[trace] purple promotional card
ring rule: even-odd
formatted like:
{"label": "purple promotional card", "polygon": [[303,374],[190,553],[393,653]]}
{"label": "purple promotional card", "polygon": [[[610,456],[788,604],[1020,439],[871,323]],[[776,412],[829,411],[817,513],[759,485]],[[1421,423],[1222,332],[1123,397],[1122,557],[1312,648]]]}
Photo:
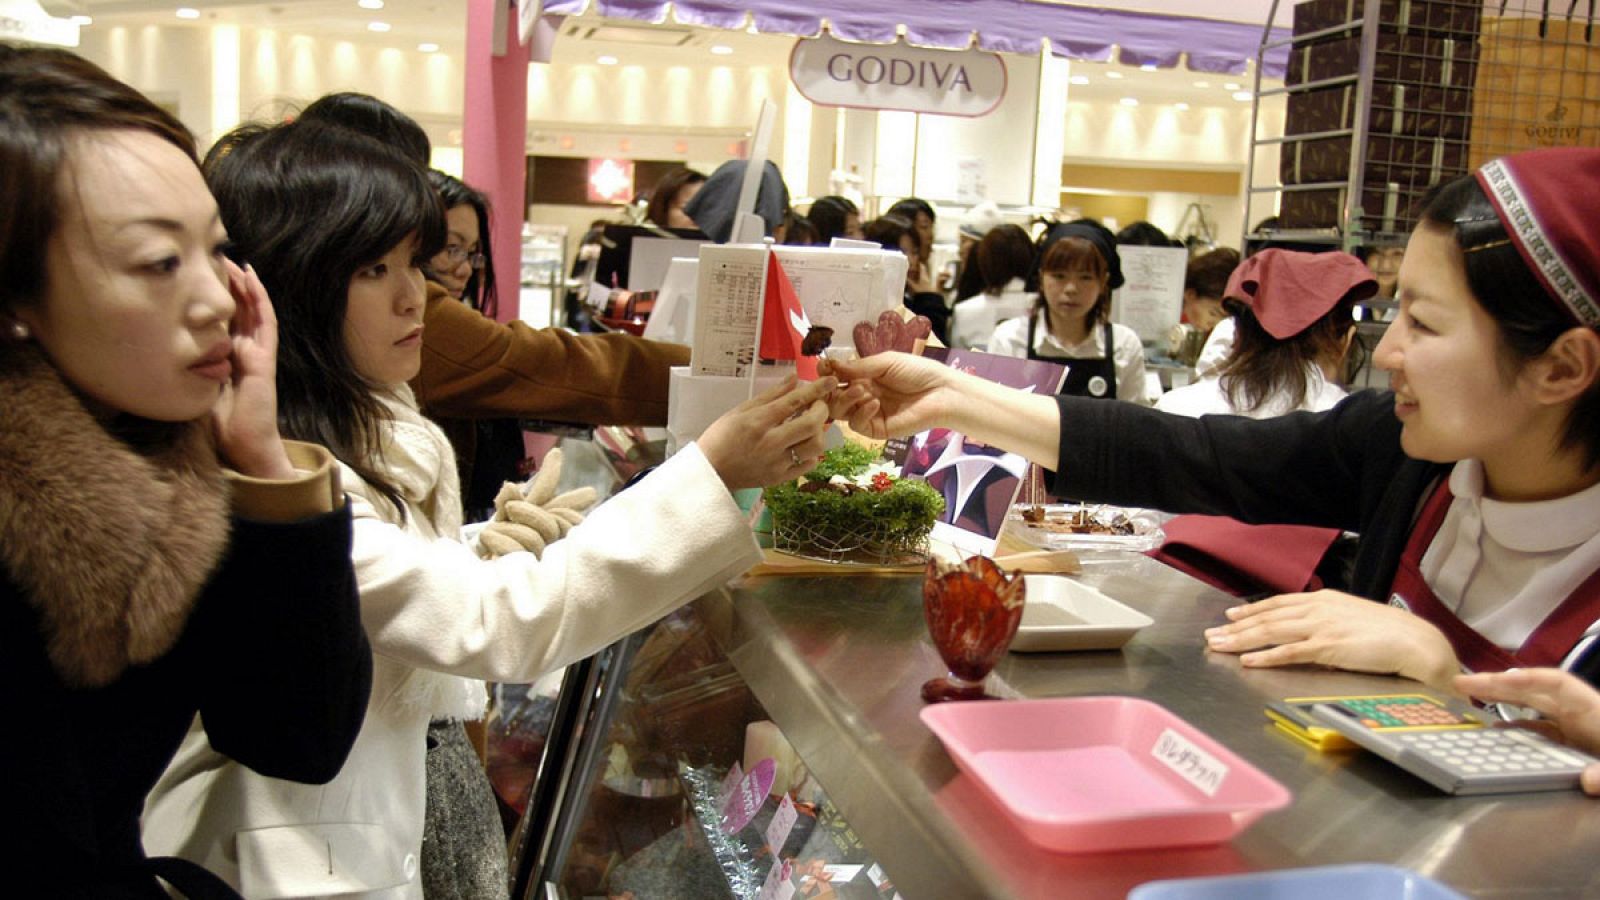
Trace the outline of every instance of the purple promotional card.
{"label": "purple promotional card", "polygon": [[[1025,457],[979,443],[949,429],[932,429],[911,438],[902,465],[902,476],[922,479],[943,494],[947,508],[934,528],[934,537],[970,554],[993,555],[995,543],[1029,466]],[[922,354],[946,365],[1010,387],[1046,395],[1056,395],[1065,377],[1067,368],[1056,363],[963,350],[928,347]]]}
{"label": "purple promotional card", "polygon": [[737,833],[752,821],[766,800],[776,777],[776,765],[774,759],[768,758],[760,761],[738,782],[723,805],[722,831],[729,834]]}

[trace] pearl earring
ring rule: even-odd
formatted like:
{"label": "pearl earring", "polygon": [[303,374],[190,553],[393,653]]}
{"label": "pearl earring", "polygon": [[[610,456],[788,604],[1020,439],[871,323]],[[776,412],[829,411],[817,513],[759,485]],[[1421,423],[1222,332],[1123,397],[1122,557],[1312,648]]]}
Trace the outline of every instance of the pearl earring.
{"label": "pearl earring", "polygon": [[21,322],[13,322],[10,327],[10,332],[13,338],[19,341],[23,341],[28,340],[31,336],[31,332],[27,325]]}

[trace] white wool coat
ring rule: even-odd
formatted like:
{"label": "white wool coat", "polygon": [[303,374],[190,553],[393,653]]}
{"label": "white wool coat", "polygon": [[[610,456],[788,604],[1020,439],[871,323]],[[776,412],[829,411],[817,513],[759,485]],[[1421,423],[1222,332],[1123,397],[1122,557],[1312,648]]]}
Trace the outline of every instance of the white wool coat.
{"label": "white wool coat", "polygon": [[539,559],[523,552],[484,562],[459,540],[460,514],[454,458],[443,432],[419,414],[409,389],[402,386],[383,401],[394,419],[384,461],[405,497],[405,520],[350,469],[343,471],[355,518],[353,555],[361,592],[362,616],[374,653],[373,687],[364,727],[341,773],[327,786],[302,785],[260,776],[214,751],[196,722],[171,766],[150,796],[143,821],[145,846],[152,855],[176,855],[198,862],[236,886],[248,898],[341,896],[393,900],[422,897],[418,873],[424,817],[425,730],[430,719],[479,715],[484,689],[475,679],[521,683],[583,657],[736,576],[761,559],[742,512],[696,445],[690,445],[633,487],[601,505]]}

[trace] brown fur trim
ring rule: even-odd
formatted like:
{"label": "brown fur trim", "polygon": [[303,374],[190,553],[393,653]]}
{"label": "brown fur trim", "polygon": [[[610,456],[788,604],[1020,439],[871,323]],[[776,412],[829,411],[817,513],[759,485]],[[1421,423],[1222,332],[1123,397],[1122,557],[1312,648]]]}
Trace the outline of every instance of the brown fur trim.
{"label": "brown fur trim", "polygon": [[228,542],[228,494],[206,421],[144,428],[157,439],[135,445],[109,432],[36,350],[12,347],[0,352],[0,561],[41,617],[50,661],[67,684],[97,688],[116,680],[128,666],[153,662],[169,650],[180,635],[196,599],[218,563]]}

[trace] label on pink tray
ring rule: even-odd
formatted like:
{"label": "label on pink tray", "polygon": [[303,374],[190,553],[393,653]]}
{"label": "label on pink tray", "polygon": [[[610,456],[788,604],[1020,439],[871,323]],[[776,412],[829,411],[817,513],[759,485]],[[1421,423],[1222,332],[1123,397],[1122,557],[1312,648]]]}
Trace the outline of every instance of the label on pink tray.
{"label": "label on pink tray", "polygon": [[776,765],[773,759],[767,758],[756,763],[746,775],[736,783],[734,789],[723,804],[722,831],[731,834],[736,833],[750,823],[767,799],[776,776]]}
{"label": "label on pink tray", "polygon": [[785,793],[765,832],[766,843],[775,857],[779,855],[797,819],[797,811],[789,796]]}
{"label": "label on pink tray", "polygon": [[1209,797],[1215,796],[1229,772],[1228,766],[1196,745],[1191,741],[1170,728],[1162,730],[1151,750],[1152,756],[1185,779]]}

